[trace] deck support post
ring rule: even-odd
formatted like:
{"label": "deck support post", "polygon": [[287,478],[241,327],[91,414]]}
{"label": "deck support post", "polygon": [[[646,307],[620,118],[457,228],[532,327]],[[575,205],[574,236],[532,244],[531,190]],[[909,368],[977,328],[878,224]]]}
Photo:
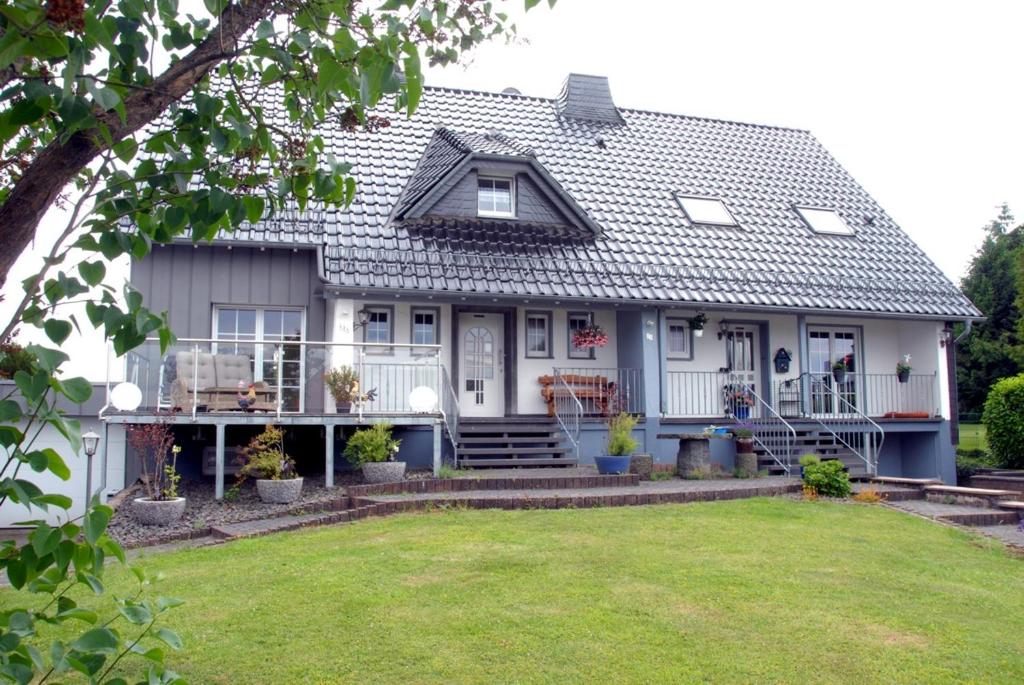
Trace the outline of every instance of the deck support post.
{"label": "deck support post", "polygon": [[334,486],[334,441],[336,428],[332,423],[325,425],[325,487],[329,488]]}
{"label": "deck support post", "polygon": [[441,454],[442,440],[442,421],[436,420],[433,426],[433,474],[436,478],[440,474],[440,470],[442,462]]}
{"label": "deck support post", "polygon": [[219,500],[223,499],[224,493],[225,460],[225,432],[226,426],[222,422],[215,425],[215,433],[216,437],[215,446],[215,499]]}

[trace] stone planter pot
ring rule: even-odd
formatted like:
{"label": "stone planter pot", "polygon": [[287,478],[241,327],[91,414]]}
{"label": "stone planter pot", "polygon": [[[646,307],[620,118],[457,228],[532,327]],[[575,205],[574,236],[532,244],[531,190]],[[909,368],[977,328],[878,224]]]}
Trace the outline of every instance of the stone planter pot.
{"label": "stone planter pot", "polygon": [[186,508],[186,499],[182,497],[166,500],[150,500],[147,496],[133,499],[131,512],[134,519],[139,523],[144,525],[161,526],[172,524],[181,518]]}
{"label": "stone planter pot", "polygon": [[387,462],[366,462],[361,466],[364,479],[367,483],[374,484],[398,482],[403,480],[406,468],[406,463],[398,461],[391,461]]}
{"label": "stone planter pot", "polygon": [[263,503],[286,504],[294,502],[300,498],[304,478],[296,478],[279,480],[261,479],[256,480],[257,491]]}
{"label": "stone planter pot", "polygon": [[737,452],[735,463],[737,470],[743,474],[742,477],[752,477],[758,473],[757,455],[752,452]]}
{"label": "stone planter pot", "polygon": [[606,475],[611,475],[624,474],[628,472],[630,467],[631,457],[627,455],[626,456],[608,455],[599,455],[594,458],[599,474]]}
{"label": "stone planter pot", "polygon": [[753,453],[754,440],[753,437],[736,437],[736,449],[737,453]]}
{"label": "stone planter pot", "polygon": [[629,472],[638,475],[641,480],[650,480],[653,469],[653,456],[646,454],[633,455],[630,460]]}

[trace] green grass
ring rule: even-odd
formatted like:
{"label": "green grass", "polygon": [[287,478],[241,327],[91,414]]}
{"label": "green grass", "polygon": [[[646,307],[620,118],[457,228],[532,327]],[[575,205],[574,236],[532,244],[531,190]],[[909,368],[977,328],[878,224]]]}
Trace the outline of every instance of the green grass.
{"label": "green grass", "polygon": [[1024,562],[994,542],[877,506],[757,499],[692,505],[552,511],[450,511],[400,516],[151,556],[143,564],[166,575],[159,592],[187,600],[166,619],[186,640],[186,652],[171,657],[192,683],[398,683],[899,682],[1024,682]]}
{"label": "green grass", "polygon": [[987,445],[985,427],[983,424],[960,424],[959,429],[959,439],[958,448],[966,450],[988,450]]}

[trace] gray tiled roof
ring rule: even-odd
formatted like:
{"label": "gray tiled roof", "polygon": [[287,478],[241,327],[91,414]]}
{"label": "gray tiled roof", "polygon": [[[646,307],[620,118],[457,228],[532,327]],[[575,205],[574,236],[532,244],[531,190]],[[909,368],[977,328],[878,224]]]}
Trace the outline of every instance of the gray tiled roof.
{"label": "gray tiled roof", "polygon": [[[414,118],[394,117],[390,126],[375,132],[327,132],[332,153],[351,163],[360,187],[351,209],[318,216],[324,222],[306,232],[302,219],[255,227],[238,238],[323,245],[325,273],[334,285],[364,289],[391,288],[465,294],[660,301],[914,314],[949,317],[978,316],[977,310],[809,132],[620,108],[621,123],[562,115],[559,100],[428,87]],[[601,229],[599,237],[583,239],[556,226],[443,218],[412,222],[390,220],[397,203],[415,201],[470,150],[509,155],[531,154]],[[722,198],[740,225],[732,227],[693,225],[673,198],[675,194]],[[792,208],[794,204],[836,208],[857,233],[854,237],[813,234]]]}

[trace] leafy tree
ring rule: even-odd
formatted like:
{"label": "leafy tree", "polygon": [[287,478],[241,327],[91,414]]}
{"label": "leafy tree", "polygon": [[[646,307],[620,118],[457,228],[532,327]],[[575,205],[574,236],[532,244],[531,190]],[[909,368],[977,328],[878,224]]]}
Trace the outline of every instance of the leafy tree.
{"label": "leafy tree", "polygon": [[981,413],[990,386],[999,379],[1016,375],[1024,370],[1024,318],[1021,314],[1024,301],[1024,226],[1012,227],[1014,219],[1007,206],[1003,204],[999,216],[986,227],[986,236],[961,284],[963,290],[987,317],[985,321],[978,324],[958,350],[957,365],[959,408],[962,413]]}
{"label": "leafy tree", "polygon": [[[25,467],[67,479],[71,473],[56,450],[32,448],[39,431],[47,425],[63,433],[75,453],[80,447],[80,427],[57,407],[60,399],[84,402],[92,392],[88,381],[59,373],[68,356],[58,348],[80,324],[63,305],[84,300],[88,324],[101,330],[120,355],[156,335],[165,351],[174,339],[164,316],[147,311],[139,293],[126,287],[121,296],[104,283],[108,262],[124,255],[143,260],[153,246],[184,236],[203,241],[287,207],[345,206],[356,192],[349,164],[330,155],[319,132],[330,125],[355,135],[388,125],[387,112],[412,116],[422,95],[422,64],[453,64],[487,39],[513,36],[514,27],[492,2],[466,0],[204,0],[206,12],[182,13],[177,0],[4,0],[0,12],[0,284],[55,203],[67,209],[68,219],[39,272],[24,281],[24,295],[0,336],[0,356],[21,355],[0,367],[13,369],[14,388],[0,400],[0,442],[8,455],[0,464],[0,506],[71,507],[68,498],[45,493],[18,474]],[[82,518],[55,527],[37,520],[26,544],[0,543],[0,565],[15,588],[35,595],[0,613],[0,682],[47,682],[77,670],[91,682],[124,683],[114,675],[124,656],[137,653],[147,664],[146,682],[181,682],[165,665],[162,646],[180,647],[176,634],[154,625],[159,615],[177,602],[168,599],[114,598],[108,617],[76,605],[66,593],[79,584],[101,595],[104,561],[112,555],[124,563],[123,552],[105,532],[112,510],[93,501]],[[82,621],[87,627],[76,639],[43,646],[46,624]],[[16,349],[9,341],[18,325],[42,328],[53,345]],[[540,0],[524,0],[528,10]]]}

